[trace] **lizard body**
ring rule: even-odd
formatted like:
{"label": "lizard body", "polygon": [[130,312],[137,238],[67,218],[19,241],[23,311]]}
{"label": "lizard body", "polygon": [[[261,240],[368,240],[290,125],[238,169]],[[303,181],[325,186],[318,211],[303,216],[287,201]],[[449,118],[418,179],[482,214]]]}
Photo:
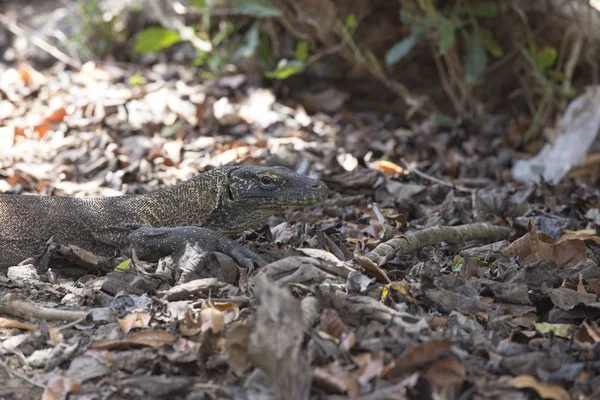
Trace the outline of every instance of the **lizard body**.
{"label": "lizard body", "polygon": [[256,255],[223,235],[238,233],[255,225],[281,209],[314,205],[322,201],[326,197],[328,190],[323,182],[309,178],[282,167],[222,167],[200,174],[191,179],[149,194],[94,198],[77,198],[57,196],[0,195],[0,267],[15,265],[24,259],[33,255],[53,236],[64,242],[78,246],[102,256],[113,256],[119,250],[129,247],[157,256],[167,253],[186,241],[197,241],[208,250],[226,252],[245,265]]}

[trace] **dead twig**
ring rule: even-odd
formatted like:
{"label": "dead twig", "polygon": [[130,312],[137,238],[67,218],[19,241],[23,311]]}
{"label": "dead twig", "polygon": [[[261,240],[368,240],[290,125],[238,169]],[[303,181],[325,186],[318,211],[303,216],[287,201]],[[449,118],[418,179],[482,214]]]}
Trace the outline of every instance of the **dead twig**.
{"label": "dead twig", "polygon": [[26,27],[21,27],[14,21],[0,12],[0,22],[10,31],[17,36],[23,37],[42,50],[46,52],[58,60],[76,69],[81,68],[82,63],[71,57],[47,42],[35,32]]}
{"label": "dead twig", "polygon": [[15,377],[25,381],[36,387],[43,389],[45,389],[45,385],[37,383],[26,376],[19,373],[15,371],[11,368],[2,360],[0,360],[0,365],[5,369],[8,374]]}
{"label": "dead twig", "polygon": [[511,228],[490,225],[486,223],[475,223],[455,227],[445,226],[432,227],[398,236],[378,245],[374,250],[362,256],[378,265],[382,265],[391,257],[398,253],[406,254],[411,253],[423,247],[445,242],[450,243],[460,243],[475,240],[480,240],[484,242],[496,242],[507,238],[513,230]]}
{"label": "dead twig", "polygon": [[388,223],[386,219],[378,208],[377,203],[372,203],[372,208],[377,219],[383,229],[383,233],[381,239],[382,240],[388,240],[399,232],[396,229]]}
{"label": "dead twig", "polygon": [[0,313],[16,316],[25,319],[33,319],[51,321],[78,321],[88,315],[88,312],[82,311],[61,310],[39,307],[27,301],[16,298],[13,294],[7,294],[0,302]]}
{"label": "dead twig", "polygon": [[432,176],[421,171],[410,164],[402,157],[399,162],[403,165],[402,166],[406,171],[414,173],[419,176],[428,180],[439,184],[445,186],[450,187],[456,190],[465,192],[470,193],[476,192],[476,189],[469,188],[449,182],[445,180]]}
{"label": "dead twig", "polygon": [[69,323],[58,328],[59,331],[61,331],[69,329],[80,323],[84,322],[87,318],[87,314],[86,316],[79,319],[73,321]]}
{"label": "dead twig", "polygon": [[[568,58],[565,64],[564,71],[566,78],[562,84],[562,93],[568,93],[573,89],[572,82],[573,75],[575,69],[581,58],[582,51],[584,42],[584,37],[576,32],[575,37]],[[564,97],[561,101],[561,108],[565,110],[567,101]]]}
{"label": "dead twig", "polygon": [[479,215],[477,207],[477,189],[469,188],[446,181],[435,177],[425,173],[407,163],[402,157],[400,161],[402,165],[408,172],[412,172],[416,174],[421,177],[444,186],[450,187],[456,190],[466,192],[471,194],[473,221],[475,222],[479,220]]}

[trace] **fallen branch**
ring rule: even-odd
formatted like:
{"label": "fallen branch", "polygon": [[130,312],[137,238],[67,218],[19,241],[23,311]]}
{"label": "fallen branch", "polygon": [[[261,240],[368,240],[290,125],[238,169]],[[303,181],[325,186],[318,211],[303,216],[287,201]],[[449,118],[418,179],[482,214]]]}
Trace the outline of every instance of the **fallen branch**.
{"label": "fallen branch", "polygon": [[51,321],[76,321],[86,317],[89,312],[80,311],[61,310],[39,307],[27,301],[16,298],[13,294],[7,294],[0,302],[0,314],[6,314],[30,320],[33,319]]}
{"label": "fallen branch", "polygon": [[490,225],[485,223],[476,223],[452,227],[448,226],[441,226],[428,228],[418,231],[398,236],[380,244],[370,252],[362,256],[378,265],[382,265],[392,256],[398,253],[407,254],[411,253],[423,247],[443,242],[452,243],[460,243],[478,239],[485,242],[496,242],[507,238],[513,230],[511,228]]}

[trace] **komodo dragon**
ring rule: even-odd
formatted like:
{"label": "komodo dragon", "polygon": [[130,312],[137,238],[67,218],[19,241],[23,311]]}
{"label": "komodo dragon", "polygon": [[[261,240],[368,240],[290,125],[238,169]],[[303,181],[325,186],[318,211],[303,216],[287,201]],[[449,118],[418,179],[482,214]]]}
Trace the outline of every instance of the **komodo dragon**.
{"label": "komodo dragon", "polygon": [[225,235],[239,233],[253,226],[282,209],[315,205],[324,200],[329,190],[324,183],[296,173],[284,167],[243,166],[218,168],[200,174],[191,179],[149,194],[94,198],[82,198],[0,194],[0,267],[12,266],[33,255],[52,237],[66,243],[75,245],[102,256],[114,256],[120,251],[135,250],[140,259],[154,259],[171,253],[186,242],[197,242],[206,251],[218,251],[229,255],[241,264],[251,269],[254,263],[264,264],[264,259]]}

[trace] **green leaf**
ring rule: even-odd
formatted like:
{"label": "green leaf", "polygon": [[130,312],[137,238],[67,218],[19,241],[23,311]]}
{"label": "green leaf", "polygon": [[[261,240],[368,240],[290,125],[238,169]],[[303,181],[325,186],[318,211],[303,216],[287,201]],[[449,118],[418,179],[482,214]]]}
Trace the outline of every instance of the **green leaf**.
{"label": "green leaf", "polygon": [[557,51],[552,47],[546,46],[534,54],[534,59],[537,65],[543,70],[544,70],[553,66],[556,60],[557,56]]}
{"label": "green leaf", "polygon": [[525,59],[528,63],[531,68],[531,71],[534,77],[540,86],[545,88],[548,84],[548,80],[543,70],[541,70],[539,66],[536,62],[533,55],[531,55],[527,49],[521,47],[521,51]]}
{"label": "green leaf", "polygon": [[291,60],[283,59],[279,61],[279,62],[275,70],[271,71],[265,72],[265,76],[269,78],[277,79],[282,80],[287,78],[292,75],[300,72],[304,69],[305,65],[304,63],[298,60]]}
{"label": "green leaf", "polygon": [[407,55],[410,50],[414,47],[417,42],[417,37],[413,32],[411,35],[393,45],[387,53],[385,57],[386,64],[391,65],[396,63],[405,56]]}
{"label": "green leaf", "polygon": [[493,2],[481,2],[472,7],[470,11],[474,16],[479,17],[494,17],[497,13],[497,5]]}
{"label": "green leaf", "polygon": [[484,45],[486,50],[495,57],[498,58],[503,56],[503,50],[500,44],[494,37],[491,31],[484,29],[479,30]]}
{"label": "green leaf", "polygon": [[211,56],[207,59],[207,64],[210,71],[216,73],[221,69],[221,67],[224,63],[224,57],[220,54],[216,53]]}
{"label": "green leaf", "polygon": [[195,66],[201,66],[205,65],[207,61],[208,53],[202,51],[198,51],[198,57],[194,60],[192,64]]}
{"label": "green leaf", "polygon": [[440,38],[439,43],[439,53],[443,55],[454,45],[455,40],[455,36],[454,34],[455,30],[455,26],[452,20],[444,18],[441,23],[439,27],[439,34]]}
{"label": "green leaf", "polygon": [[404,6],[400,12],[400,19],[402,23],[406,24],[413,23],[417,18],[417,17],[414,12],[410,10],[405,7]]}
{"label": "green leaf", "polygon": [[206,0],[190,0],[189,5],[190,3],[190,6],[203,9],[207,7]]}
{"label": "green leaf", "polygon": [[129,266],[131,262],[131,259],[127,259],[118,265],[115,269],[115,271],[121,272],[125,272]]}
{"label": "green leaf", "polygon": [[485,69],[487,65],[487,57],[481,36],[476,28],[471,34],[467,34],[466,39],[465,37],[466,52],[464,60],[464,65],[467,83],[473,85],[477,83],[482,73]]}
{"label": "green leaf", "polygon": [[271,63],[272,55],[271,48],[271,44],[269,36],[267,34],[263,33],[260,37],[259,51],[260,57],[266,65],[270,65]]}
{"label": "green leaf", "polygon": [[259,27],[256,21],[246,33],[244,42],[240,45],[234,54],[233,58],[246,58],[250,57],[255,53],[259,46]]}
{"label": "green leaf", "polygon": [[146,84],[146,80],[143,76],[139,74],[134,74],[136,75],[132,75],[129,79],[129,84],[133,86],[141,86],[145,84]]}
{"label": "green leaf", "polygon": [[180,41],[180,35],[176,32],[160,27],[149,27],[137,34],[135,47],[134,51],[137,53],[149,53],[156,52],[169,47]]}
{"label": "green leaf", "polygon": [[463,266],[465,261],[464,258],[460,257],[452,267],[452,271],[455,272],[460,272]]}
{"label": "green leaf", "polygon": [[456,120],[445,115],[439,114],[434,114],[429,117],[430,121],[436,125],[441,127],[452,128],[456,128],[458,124],[457,124]]}
{"label": "green leaf", "polygon": [[552,332],[557,336],[565,338],[571,338],[577,327],[576,325],[568,324],[555,324],[549,323],[543,322],[545,323],[534,323],[535,328],[539,333],[544,334]]}
{"label": "green leaf", "polygon": [[299,61],[304,62],[307,60],[309,51],[309,46],[308,41],[304,40],[299,42],[298,43],[295,51],[296,57]]}
{"label": "green leaf", "polygon": [[547,70],[547,75],[552,78],[558,81],[563,82],[568,80],[568,79],[567,75],[561,72],[554,70],[549,70],[548,72]]}
{"label": "green leaf", "polygon": [[161,129],[160,134],[161,137],[170,137],[174,136],[177,132],[178,130],[182,129],[183,124],[179,121],[169,126],[165,126]]}
{"label": "green leaf", "polygon": [[242,14],[258,18],[276,17],[280,17],[280,11],[272,5],[270,1],[266,0],[234,0],[234,8]]}
{"label": "green leaf", "polygon": [[355,29],[357,25],[357,21],[356,16],[352,13],[350,13],[346,18],[345,24],[347,28],[351,30]]}

